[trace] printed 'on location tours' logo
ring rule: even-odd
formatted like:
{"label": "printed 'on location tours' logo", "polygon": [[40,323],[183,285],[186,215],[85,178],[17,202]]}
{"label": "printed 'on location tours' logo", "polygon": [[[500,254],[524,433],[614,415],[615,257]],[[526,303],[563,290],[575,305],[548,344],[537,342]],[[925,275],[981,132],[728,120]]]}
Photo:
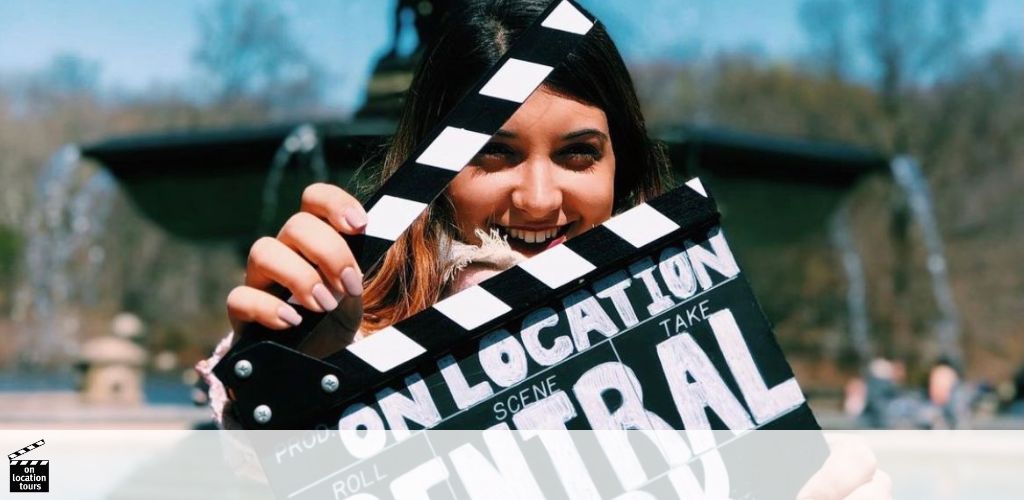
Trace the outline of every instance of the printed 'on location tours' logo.
{"label": "printed 'on location tours' logo", "polygon": [[49,492],[49,460],[23,460],[23,455],[45,444],[45,441],[41,439],[9,454],[11,480],[10,481],[10,489],[11,493],[30,492]]}

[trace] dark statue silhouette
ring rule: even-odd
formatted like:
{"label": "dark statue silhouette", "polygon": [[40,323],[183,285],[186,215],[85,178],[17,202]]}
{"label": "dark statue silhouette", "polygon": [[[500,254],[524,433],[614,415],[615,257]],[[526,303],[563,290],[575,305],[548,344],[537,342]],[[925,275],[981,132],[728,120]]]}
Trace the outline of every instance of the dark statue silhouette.
{"label": "dark statue silhouette", "polygon": [[[445,13],[458,5],[461,0],[399,0],[393,14],[394,31],[390,48],[377,62],[367,88],[367,95],[365,103],[355,115],[359,118],[375,118],[394,119],[398,115],[404,93],[411,81],[413,71],[427,43],[435,37]],[[417,36],[417,46],[407,55],[400,54],[399,45],[404,30],[409,28],[408,23],[403,22],[404,14],[411,11],[413,15],[412,26]]]}

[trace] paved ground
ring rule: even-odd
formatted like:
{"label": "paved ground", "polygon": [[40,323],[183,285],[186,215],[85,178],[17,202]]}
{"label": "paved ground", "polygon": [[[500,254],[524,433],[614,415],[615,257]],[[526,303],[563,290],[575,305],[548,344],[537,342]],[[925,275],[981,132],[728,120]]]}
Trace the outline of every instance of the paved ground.
{"label": "paved ground", "polygon": [[150,405],[128,406],[92,405],[81,402],[77,391],[44,391],[40,392],[0,392],[0,428],[12,430],[18,429],[191,429],[197,424],[209,421],[210,413],[207,409],[183,405]]}

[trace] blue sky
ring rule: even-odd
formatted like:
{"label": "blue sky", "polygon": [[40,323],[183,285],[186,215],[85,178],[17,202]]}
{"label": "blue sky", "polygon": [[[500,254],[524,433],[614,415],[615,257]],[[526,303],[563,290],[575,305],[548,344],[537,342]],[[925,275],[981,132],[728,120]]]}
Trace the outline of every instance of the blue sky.
{"label": "blue sky", "polygon": [[[55,54],[71,52],[100,62],[103,86],[138,91],[154,84],[192,81],[191,52],[197,43],[196,13],[213,0],[3,0],[0,4],[0,75],[26,74],[44,67]],[[624,0],[580,0],[605,22],[628,58],[639,59],[678,54],[709,54],[722,50],[753,48],[772,58],[792,58],[803,50],[804,39],[797,17],[799,0],[648,0],[644,3]],[[336,106],[349,108],[361,97],[363,84],[376,55],[390,42],[392,0],[283,0],[282,5],[291,16],[293,32],[305,48],[326,66],[334,82],[330,99]],[[1020,46],[1024,29],[1024,4],[1019,0],[988,0],[989,6],[971,40],[972,47],[981,48],[1008,42]]]}

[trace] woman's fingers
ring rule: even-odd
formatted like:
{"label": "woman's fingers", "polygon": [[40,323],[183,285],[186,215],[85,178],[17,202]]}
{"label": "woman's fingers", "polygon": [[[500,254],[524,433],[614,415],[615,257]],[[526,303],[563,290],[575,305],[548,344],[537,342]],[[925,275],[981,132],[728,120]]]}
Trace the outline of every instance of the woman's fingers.
{"label": "woman's fingers", "polygon": [[803,487],[797,495],[797,499],[838,500],[846,498],[860,487],[870,482],[875,475],[877,467],[877,459],[863,439],[855,436],[831,434],[824,435],[830,447],[830,455],[822,466]]}
{"label": "woman's fingers", "polygon": [[[363,232],[367,223],[366,212],[356,199],[337,186],[321,183],[308,186],[302,196],[302,211],[291,217],[276,238],[266,237],[260,239],[250,248],[245,285],[234,289],[228,298],[229,317],[236,332],[245,322],[257,322],[273,329],[283,329],[301,323],[301,317],[290,302],[315,312],[328,312],[337,309],[343,296],[348,305],[340,315],[347,323],[352,322],[358,327],[361,315],[362,276],[352,253],[341,234],[357,234]],[[286,287],[293,295],[286,301],[266,291],[275,283]]]}
{"label": "woman's fingers", "polygon": [[346,242],[334,228],[323,220],[309,213],[301,212],[292,216],[282,228],[278,236],[279,241],[299,253],[317,268],[334,290],[349,293],[342,277],[346,268],[354,268],[358,274],[358,266]]}
{"label": "woman's fingers", "polygon": [[345,234],[358,234],[363,232],[367,223],[367,215],[361,204],[351,195],[339,187],[324,183],[317,183],[309,186],[304,190],[301,200],[301,211],[310,213],[326,221],[338,231]]}
{"label": "woman's fingers", "polygon": [[309,310],[316,312],[325,312],[337,307],[337,300],[323,282],[317,269],[294,250],[277,239],[268,237],[258,239],[250,250],[247,268],[246,285],[253,288],[265,290],[273,283],[277,283],[287,288],[293,294],[294,300]]}
{"label": "woman's fingers", "polygon": [[291,306],[279,298],[265,291],[246,286],[238,286],[229,293],[227,300],[227,306],[228,314],[235,332],[239,332],[244,323],[257,322],[271,329],[280,330],[300,324],[302,319],[298,312]]}

